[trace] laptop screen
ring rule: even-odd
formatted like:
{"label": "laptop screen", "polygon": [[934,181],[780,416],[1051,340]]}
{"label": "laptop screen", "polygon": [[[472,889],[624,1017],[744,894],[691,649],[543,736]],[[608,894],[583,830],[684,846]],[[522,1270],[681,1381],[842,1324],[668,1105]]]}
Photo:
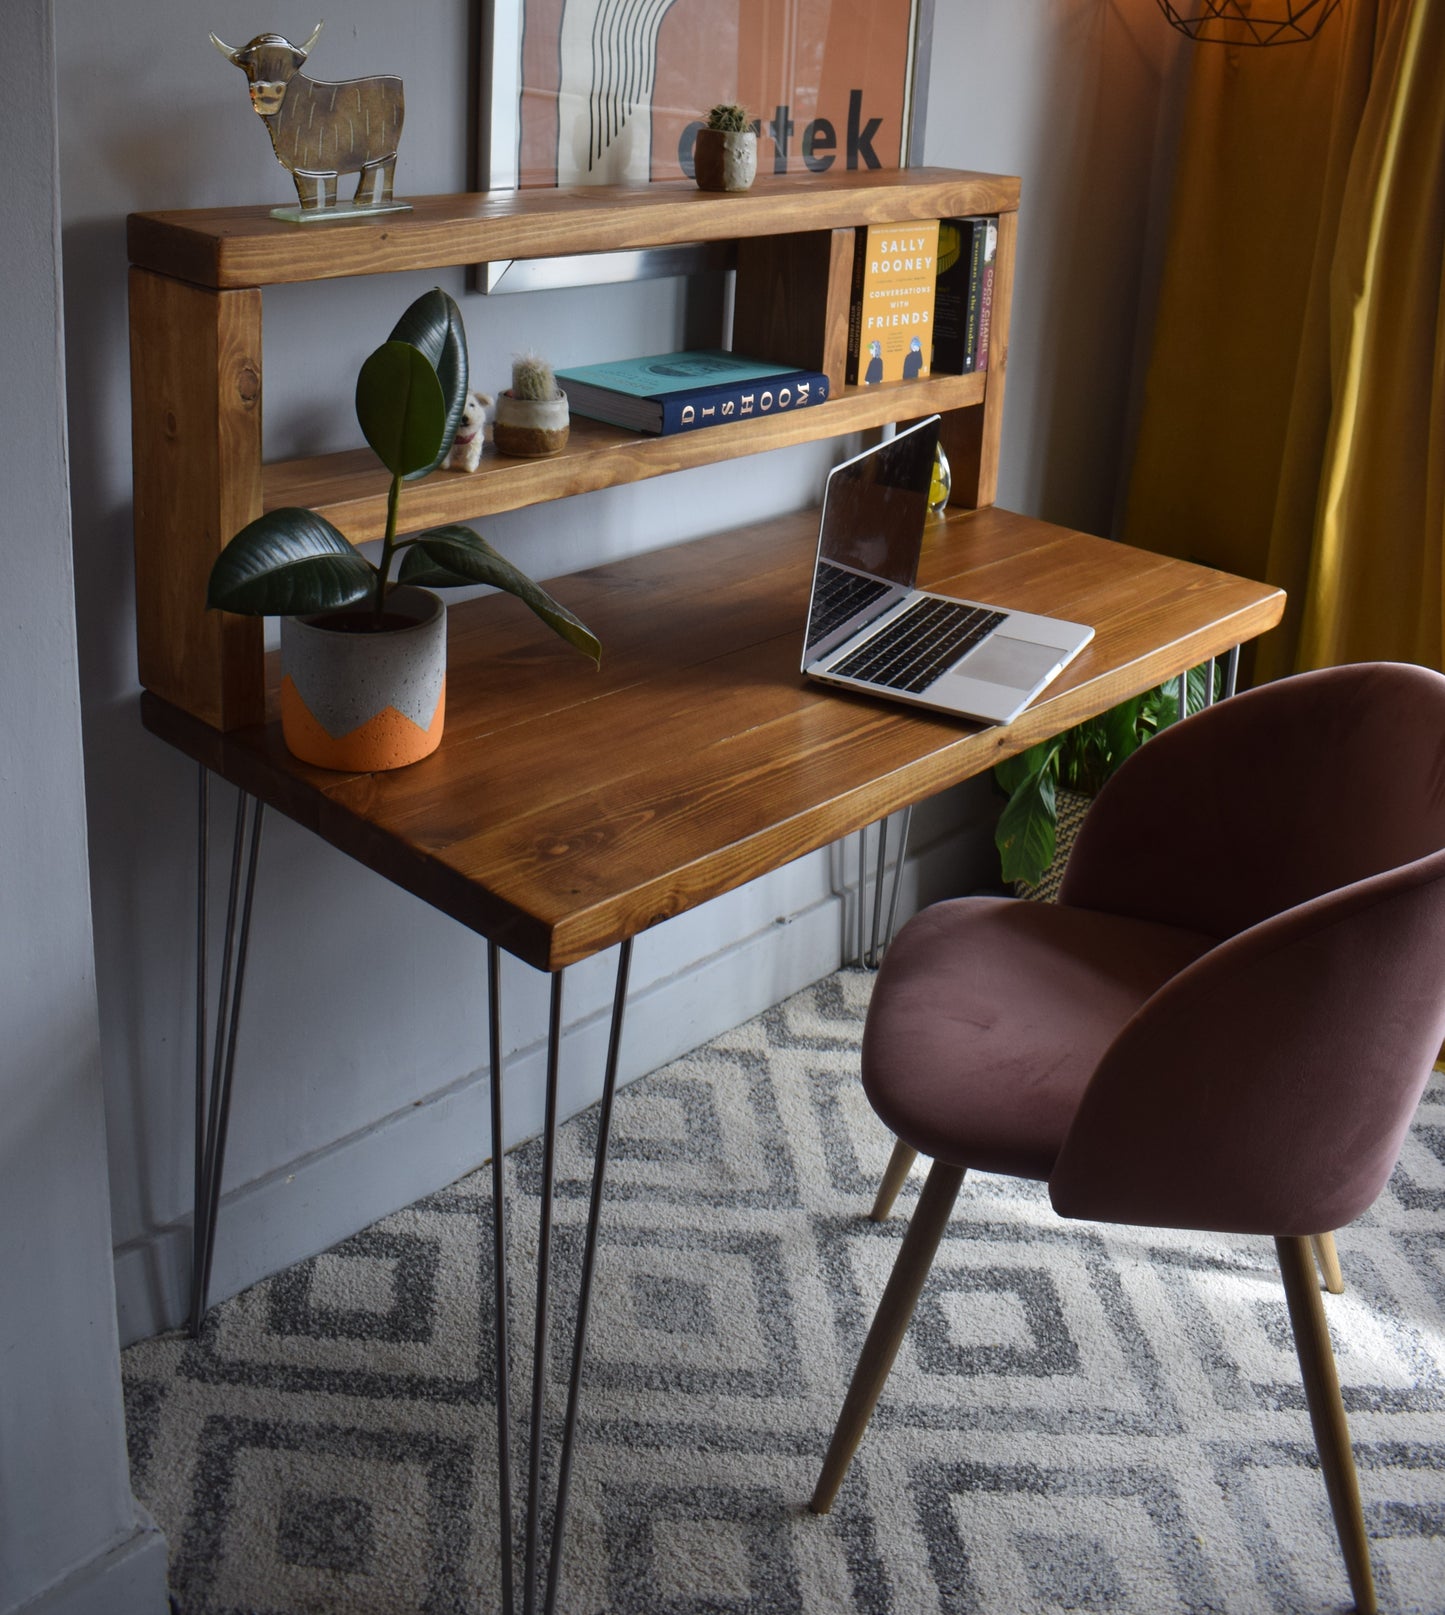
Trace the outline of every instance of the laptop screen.
{"label": "laptop screen", "polygon": [[827,481],[808,625],[805,664],[836,629],[878,598],[915,585],[939,429],[938,416],[934,416],[833,468]]}

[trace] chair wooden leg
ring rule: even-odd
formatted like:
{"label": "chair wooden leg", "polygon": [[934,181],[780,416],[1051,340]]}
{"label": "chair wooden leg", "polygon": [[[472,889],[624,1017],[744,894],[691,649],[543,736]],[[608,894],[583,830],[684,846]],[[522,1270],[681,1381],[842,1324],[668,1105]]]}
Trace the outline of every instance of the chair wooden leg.
{"label": "chair wooden leg", "polygon": [[1332,1511],[1356,1607],[1364,1615],[1375,1615],[1377,1605],[1357,1475],[1310,1240],[1303,1236],[1276,1237],[1276,1246],[1308,1405]]}
{"label": "chair wooden leg", "polygon": [[1332,1294],[1342,1294],[1345,1288],[1342,1271],[1337,1252],[1333,1232],[1311,1236],[1311,1243],[1326,1289]]}
{"label": "chair wooden leg", "polygon": [[863,1435],[909,1323],[963,1181],[965,1169],[935,1161],[929,1173],[861,1353],[810,1504],[813,1513],[828,1513]]}
{"label": "chair wooden leg", "polygon": [[876,1222],[886,1220],[916,1158],[917,1151],[901,1140],[897,1140],[882,1178],[875,1202],[869,1214],[870,1219]]}

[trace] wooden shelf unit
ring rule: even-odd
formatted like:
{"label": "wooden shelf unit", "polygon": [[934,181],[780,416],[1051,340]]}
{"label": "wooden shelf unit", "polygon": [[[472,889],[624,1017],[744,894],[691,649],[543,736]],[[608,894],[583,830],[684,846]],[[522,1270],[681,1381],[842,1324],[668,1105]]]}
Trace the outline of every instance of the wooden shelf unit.
{"label": "wooden shelf unit", "polygon": [[[261,622],[205,610],[206,579],[224,543],[262,511],[296,503],[320,510],[356,543],[381,536],[388,478],[367,450],[262,464],[262,289],[268,285],[690,242],[736,241],[733,346],[761,358],[826,371],[834,396],[801,412],[666,437],[643,436],[575,417],[567,450],[546,461],[513,460],[489,450],[477,474],[438,472],[404,489],[402,530],[474,518],[699,465],[942,412],[957,505],[973,508],[993,503],[1007,355],[1019,185],[1016,179],[941,168],[762,178],[738,196],[703,193],[686,183],[487,193],[417,199],[412,213],[330,225],[299,226],[276,221],[263,206],[132,215],[128,223],[138,652],[144,687],[220,730],[261,721],[264,700]],[[854,230],[870,224],[985,213],[1000,216],[989,371],[863,388],[843,385]]]}

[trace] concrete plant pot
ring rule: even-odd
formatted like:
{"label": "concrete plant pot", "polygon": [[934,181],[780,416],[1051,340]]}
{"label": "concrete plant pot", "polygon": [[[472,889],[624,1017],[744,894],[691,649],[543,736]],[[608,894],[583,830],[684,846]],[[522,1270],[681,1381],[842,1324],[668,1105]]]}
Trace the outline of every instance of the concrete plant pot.
{"label": "concrete plant pot", "polygon": [[515,457],[544,457],[559,452],[567,443],[570,427],[569,409],[565,392],[559,391],[551,400],[520,398],[508,389],[497,396],[492,438],[499,453]]}
{"label": "concrete plant pot", "polygon": [[699,189],[716,192],[735,192],[748,190],[755,179],[757,166],[757,136],[753,130],[727,131],[703,127],[697,133],[694,151],[694,178]]}
{"label": "concrete plant pot", "polygon": [[281,618],[283,736],[290,751],[301,760],[326,768],[352,772],[372,772],[404,766],[429,755],[441,742],[445,708],[446,624],[444,604],[433,592],[401,585],[388,592],[383,628],[373,628],[370,600],[319,616]]}

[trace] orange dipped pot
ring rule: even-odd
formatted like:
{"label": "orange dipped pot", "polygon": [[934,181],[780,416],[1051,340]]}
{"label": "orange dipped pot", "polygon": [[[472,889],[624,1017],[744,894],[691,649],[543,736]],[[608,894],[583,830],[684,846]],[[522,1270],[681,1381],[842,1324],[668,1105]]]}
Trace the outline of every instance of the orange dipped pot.
{"label": "orange dipped pot", "polygon": [[375,626],[370,601],[313,617],[291,617],[281,619],[282,682],[280,695],[283,733],[288,749],[301,760],[327,768],[350,772],[371,772],[406,766],[427,756],[440,744],[445,716],[446,624],[444,603],[430,591],[401,585],[388,592],[381,626]]}

